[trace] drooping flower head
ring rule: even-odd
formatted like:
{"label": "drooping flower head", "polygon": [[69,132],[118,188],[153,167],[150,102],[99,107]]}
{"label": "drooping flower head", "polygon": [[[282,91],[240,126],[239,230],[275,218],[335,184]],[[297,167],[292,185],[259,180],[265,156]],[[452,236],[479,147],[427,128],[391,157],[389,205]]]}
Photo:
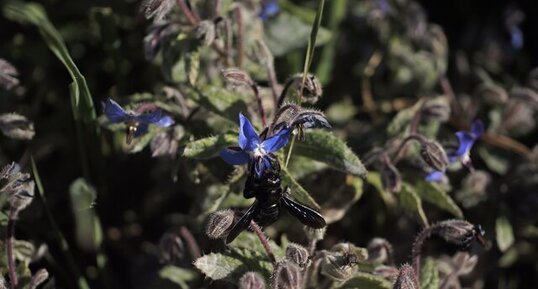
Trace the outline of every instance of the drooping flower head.
{"label": "drooping flower head", "polygon": [[256,174],[259,178],[265,169],[270,166],[270,155],[283,147],[287,144],[291,130],[290,128],[283,128],[273,135],[262,140],[250,122],[241,112],[239,115],[239,129],[238,142],[239,146],[232,146],[225,149],[220,152],[220,156],[228,163],[232,165],[240,165],[252,162]]}
{"label": "drooping flower head", "polygon": [[[457,149],[453,152],[447,154],[448,158],[449,164],[452,164],[459,160],[467,168],[471,169],[472,167],[470,156],[470,152],[473,146],[476,141],[484,131],[484,125],[482,121],[478,120],[473,123],[469,132],[465,131],[459,131],[455,133],[456,137],[458,138],[459,144]],[[432,182],[441,180],[444,176],[444,172],[438,171],[433,171],[426,176],[425,180]]]}
{"label": "drooping flower head", "polygon": [[103,111],[111,123],[118,123],[122,122],[126,124],[127,128],[126,139],[127,144],[130,144],[133,138],[139,137],[147,132],[149,124],[154,124],[160,127],[168,127],[174,124],[174,120],[169,116],[162,114],[162,110],[152,105],[141,105],[134,111],[126,111],[115,101],[109,98],[104,102],[102,104]]}

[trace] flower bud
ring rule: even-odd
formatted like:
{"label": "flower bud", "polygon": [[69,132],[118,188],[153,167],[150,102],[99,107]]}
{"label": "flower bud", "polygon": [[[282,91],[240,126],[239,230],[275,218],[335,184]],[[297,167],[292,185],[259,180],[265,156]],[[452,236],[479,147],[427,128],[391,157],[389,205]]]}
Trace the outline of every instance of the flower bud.
{"label": "flower bud", "polygon": [[6,184],[0,189],[0,192],[4,192],[6,193],[11,207],[17,211],[21,211],[29,205],[33,199],[35,192],[35,183],[31,178],[29,174],[17,172],[8,176],[8,180]]}
{"label": "flower bud", "polygon": [[199,22],[198,26],[195,29],[194,34],[197,39],[200,39],[205,46],[210,46],[216,38],[216,34],[215,23],[211,20],[205,20],[200,22]]}
{"label": "flower bud", "polygon": [[15,113],[6,113],[4,114],[0,114],[0,129],[7,137],[15,139],[28,140],[32,139],[35,134],[34,127],[33,123],[23,116]]}
{"label": "flower bud", "polygon": [[292,263],[287,261],[283,261],[278,263],[275,267],[275,269],[272,276],[273,288],[279,289],[297,289],[302,288],[303,275],[301,269],[296,265]]}
{"label": "flower bud", "polygon": [[458,245],[467,245],[473,238],[475,234],[474,225],[464,220],[458,220],[454,219],[450,220],[444,221],[438,224],[439,228],[438,235],[445,239],[447,242],[452,243]]}
{"label": "flower bud", "polygon": [[29,289],[35,289],[47,279],[48,279],[49,275],[48,271],[45,269],[39,269],[32,277],[29,285]]}
{"label": "flower bud", "polygon": [[342,282],[352,277],[358,268],[355,266],[356,262],[351,256],[343,256],[342,254],[332,253],[328,253],[323,259],[321,265],[321,274],[326,276],[331,279],[335,281]]}
{"label": "flower bud", "polygon": [[308,250],[304,247],[300,245],[294,243],[290,243],[286,249],[286,259],[291,262],[297,265],[301,268],[305,268],[309,261],[309,254]]}
{"label": "flower bud", "polygon": [[421,149],[420,153],[423,160],[432,168],[437,171],[445,172],[448,162],[448,158],[445,151],[441,145],[437,141],[429,140],[421,143]]}
{"label": "flower bud", "polygon": [[389,262],[392,258],[392,247],[390,243],[386,239],[382,238],[373,238],[369,243],[367,247],[368,253],[368,261],[378,263],[384,263]]}
{"label": "flower bud", "polygon": [[326,231],[326,227],[320,229],[316,229],[306,226],[304,228],[306,235],[309,240],[316,241],[322,240],[324,238]]}
{"label": "flower bud", "polygon": [[412,267],[408,264],[404,264],[400,269],[399,273],[396,279],[396,281],[393,287],[393,289],[420,289],[417,276]]}
{"label": "flower bud", "polygon": [[221,72],[226,82],[234,86],[251,86],[255,84],[248,73],[240,69],[236,68],[225,68],[227,69],[222,69]]}
{"label": "flower bud", "polygon": [[164,263],[173,263],[183,258],[184,257],[185,249],[182,239],[177,235],[173,233],[169,232],[164,234],[161,238],[159,242],[160,256],[160,261]]}
{"label": "flower bud", "polygon": [[263,278],[259,273],[255,272],[247,272],[240,278],[239,283],[239,289],[265,289],[265,282]]}
{"label": "flower bud", "polygon": [[386,163],[382,168],[380,172],[381,177],[381,181],[384,189],[389,192],[396,193],[400,192],[401,190],[402,182],[401,175],[398,169],[391,163]]}
{"label": "flower bud", "polygon": [[2,59],[0,59],[0,86],[8,90],[19,84],[19,80],[17,79],[18,73],[17,69],[11,64],[8,62]]}
{"label": "flower bud", "polygon": [[508,101],[508,94],[504,88],[495,84],[481,84],[478,88],[476,92],[476,96],[480,98],[486,103],[492,105],[502,105]]}
{"label": "flower bud", "polygon": [[491,179],[490,174],[485,171],[479,170],[475,170],[467,175],[464,179],[462,185],[464,190],[466,190],[475,193],[484,193],[488,184],[490,183]]}
{"label": "flower bud", "polygon": [[213,213],[209,216],[206,227],[206,233],[209,238],[214,239],[224,238],[227,234],[233,223],[234,219],[234,212],[228,208],[224,210],[220,210]]}
{"label": "flower bud", "polygon": [[396,267],[383,265],[381,265],[376,267],[372,273],[372,274],[383,278],[390,281],[391,282],[395,282],[396,279],[399,273],[399,271]]}
{"label": "flower bud", "polygon": [[304,83],[304,87],[302,87],[303,79],[303,74],[298,74],[297,77],[298,84],[297,87],[297,94],[301,96],[301,101],[311,104],[315,104],[322,96],[323,90],[320,80],[316,76],[312,74],[308,74],[305,79]]}

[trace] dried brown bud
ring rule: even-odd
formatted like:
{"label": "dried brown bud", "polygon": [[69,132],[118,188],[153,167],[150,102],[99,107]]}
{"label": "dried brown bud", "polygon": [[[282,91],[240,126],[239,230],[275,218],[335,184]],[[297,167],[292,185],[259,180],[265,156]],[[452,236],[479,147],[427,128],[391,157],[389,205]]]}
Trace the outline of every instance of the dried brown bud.
{"label": "dried brown bud", "polygon": [[19,84],[19,80],[16,78],[18,74],[18,72],[16,68],[8,62],[3,59],[0,59],[0,86],[1,86],[8,90]]}
{"label": "dried brown bud", "polygon": [[404,264],[400,269],[400,270],[395,283],[393,287],[393,289],[420,289],[417,276],[412,267],[408,264]]}
{"label": "dried brown bud", "polygon": [[290,243],[286,249],[286,259],[291,262],[292,262],[297,265],[301,268],[305,268],[309,261],[309,254],[308,250],[304,247],[295,243]]}
{"label": "dried brown bud", "polygon": [[272,278],[273,288],[278,289],[297,289],[302,288],[303,275],[301,269],[296,265],[288,261],[278,262],[276,266],[271,278]]}
{"label": "dried brown bud", "polygon": [[444,221],[438,224],[439,228],[438,235],[445,239],[447,242],[459,245],[467,245],[469,241],[473,238],[475,234],[474,225],[464,220],[458,220],[454,219]]}
{"label": "dried brown bud", "polygon": [[368,253],[368,259],[370,262],[381,263],[391,262],[392,256],[392,247],[390,243],[386,239],[382,238],[373,238],[369,243],[367,247]]}
{"label": "dried brown bud", "polygon": [[206,233],[209,238],[214,239],[224,238],[227,234],[233,223],[234,219],[234,212],[228,208],[224,210],[220,210],[213,213],[209,216],[206,227]]}
{"label": "dried brown bud", "polygon": [[381,265],[376,267],[372,273],[374,275],[379,276],[383,278],[392,282],[396,282],[395,281],[399,273],[399,271],[396,267],[383,265]]}
{"label": "dried brown bud", "polygon": [[354,258],[349,256],[343,256],[342,254],[334,253],[328,253],[323,259],[321,265],[321,273],[331,279],[340,282],[342,282],[352,277],[355,272],[356,272],[357,268],[355,260],[351,260]]}
{"label": "dried brown bud", "polygon": [[263,289],[266,287],[264,279],[259,273],[255,272],[247,272],[240,278],[239,283],[239,289]]}
{"label": "dried brown bud", "polygon": [[448,158],[444,149],[437,141],[429,140],[421,143],[421,148],[420,153],[423,160],[432,168],[438,171],[444,172],[448,164]]}
{"label": "dried brown bud", "polygon": [[223,76],[227,83],[228,83],[235,86],[240,86],[242,85],[251,87],[250,86],[254,85],[254,83],[248,73],[240,69],[236,68],[226,68],[228,69],[223,69],[221,72]]}

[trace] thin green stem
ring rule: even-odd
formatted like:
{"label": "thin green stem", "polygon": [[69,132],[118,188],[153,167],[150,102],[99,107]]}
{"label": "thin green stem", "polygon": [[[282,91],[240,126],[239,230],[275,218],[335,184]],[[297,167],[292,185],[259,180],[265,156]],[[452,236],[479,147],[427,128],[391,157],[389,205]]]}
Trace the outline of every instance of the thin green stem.
{"label": "thin green stem", "polygon": [[296,136],[294,135],[293,134],[289,150],[288,151],[284,167],[286,169],[288,165],[294,145]]}

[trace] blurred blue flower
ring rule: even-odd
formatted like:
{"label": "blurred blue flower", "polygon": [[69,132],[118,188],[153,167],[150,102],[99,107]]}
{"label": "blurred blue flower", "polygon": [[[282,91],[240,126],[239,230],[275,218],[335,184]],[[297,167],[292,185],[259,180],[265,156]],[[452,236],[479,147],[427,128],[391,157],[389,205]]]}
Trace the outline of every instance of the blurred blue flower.
{"label": "blurred blue flower", "polygon": [[261,10],[259,14],[259,17],[264,21],[265,21],[270,17],[274,16],[275,15],[280,11],[280,7],[277,0],[269,0],[267,1],[263,1]]}
{"label": "blurred blue flower", "polygon": [[221,151],[220,156],[228,163],[232,165],[241,165],[253,161],[255,171],[258,177],[262,175],[263,171],[270,165],[269,154],[275,152],[283,147],[287,144],[291,130],[290,128],[284,128],[272,136],[264,140],[261,140],[251,123],[241,112],[239,115],[239,132],[238,141],[239,147],[229,147]]}
{"label": "blurred blue flower", "polygon": [[[168,127],[174,124],[174,120],[169,116],[162,114],[162,110],[158,108],[149,113],[145,113],[146,107],[141,106],[141,109],[135,112],[130,111],[126,111],[115,101],[109,98],[104,102],[102,102],[102,108],[104,113],[111,123],[117,123],[124,122],[127,126],[127,143],[129,144],[133,138],[139,137],[147,132],[149,124],[154,124],[160,127]],[[153,104],[150,108],[154,108]]]}
{"label": "blurred blue flower", "polygon": [[[454,163],[459,160],[465,167],[472,168],[470,156],[470,152],[475,142],[480,136],[484,131],[484,125],[482,121],[478,120],[472,123],[470,132],[460,131],[456,132],[455,134],[458,139],[459,143],[457,150],[447,155],[450,164]],[[437,171],[433,171],[426,176],[425,180],[430,182],[439,181],[444,177],[444,172]]]}

